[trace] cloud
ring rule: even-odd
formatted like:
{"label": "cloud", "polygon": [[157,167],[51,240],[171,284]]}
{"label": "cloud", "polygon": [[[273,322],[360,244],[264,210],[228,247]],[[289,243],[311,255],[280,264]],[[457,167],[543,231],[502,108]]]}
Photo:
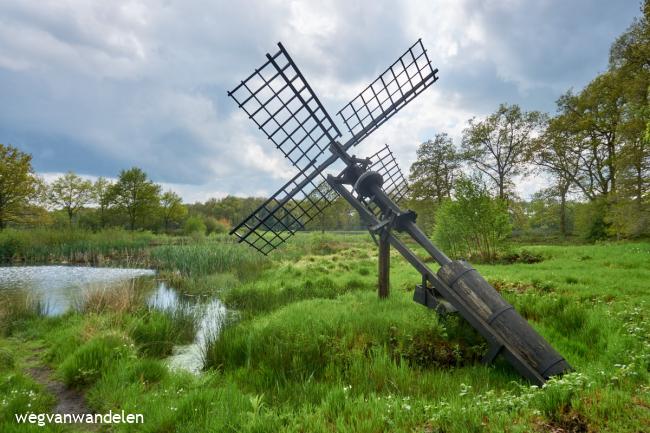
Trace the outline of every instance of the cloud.
{"label": "cloud", "polygon": [[265,60],[265,52],[275,52],[275,42],[282,41],[332,115],[351,99],[420,36],[439,70],[441,80],[354,150],[361,156],[373,153],[379,145],[389,143],[406,173],[419,143],[440,131],[459,138],[467,118],[486,115],[502,102],[519,103],[525,108],[553,111],[555,99],[570,87],[581,87],[606,66],[609,46],[638,13],[638,2],[480,0],[346,1],[318,2],[267,0],[242,3],[222,0],[190,0],[182,2],[143,0],[88,1],[76,0],[27,0],[0,4],[0,94],[4,95],[0,116],[0,142],[13,144],[33,154],[36,169],[43,173],[72,171],[91,176],[116,176],[119,170],[139,165],[155,180],[178,190],[188,202],[228,194],[270,194],[292,176],[292,168],[225,94]]}

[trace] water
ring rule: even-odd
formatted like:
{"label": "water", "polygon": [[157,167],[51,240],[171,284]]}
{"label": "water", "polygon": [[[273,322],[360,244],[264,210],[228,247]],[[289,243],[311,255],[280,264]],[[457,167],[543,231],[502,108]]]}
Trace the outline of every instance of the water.
{"label": "water", "polygon": [[0,303],[6,296],[26,296],[39,301],[43,315],[56,316],[77,307],[85,292],[99,288],[108,289],[117,284],[132,281],[143,281],[151,283],[136,290],[148,290],[147,303],[149,307],[165,311],[173,311],[177,309],[187,309],[196,316],[198,322],[197,331],[194,342],[190,344],[176,347],[173,354],[168,360],[168,364],[171,368],[187,370],[198,374],[203,366],[203,353],[209,341],[218,336],[229,312],[217,298],[202,302],[197,302],[196,298],[184,296],[164,282],[154,280],[155,271],[147,269],[104,268],[69,266],[22,266],[20,267],[0,267]]}
{"label": "water", "polygon": [[193,343],[175,347],[172,356],[168,358],[168,365],[173,369],[181,369],[196,373],[200,372],[204,364],[203,355],[209,342],[218,336],[227,318],[228,310],[218,299],[213,299],[203,303],[198,303],[190,299],[184,299],[179,293],[162,282],[158,286],[148,299],[148,305],[153,308],[171,311],[179,309],[187,309],[196,316],[198,321],[197,332]]}
{"label": "water", "polygon": [[78,302],[85,290],[107,287],[113,284],[143,277],[156,275],[153,270],[145,269],[103,268],[72,266],[17,266],[15,267],[0,267],[0,295],[9,296],[22,293],[40,301],[43,309],[42,313],[49,316],[56,316],[64,313]]}

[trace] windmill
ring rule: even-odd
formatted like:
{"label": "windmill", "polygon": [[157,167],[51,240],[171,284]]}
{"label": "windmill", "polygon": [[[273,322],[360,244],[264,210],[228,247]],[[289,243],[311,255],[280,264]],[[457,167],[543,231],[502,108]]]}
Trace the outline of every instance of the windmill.
{"label": "windmill", "polygon": [[[389,252],[392,245],[420,274],[423,282],[415,287],[414,300],[442,314],[457,312],[488,341],[489,349],[483,360],[489,364],[500,354],[522,375],[538,385],[542,384],[550,377],[571,370],[569,363],[543,339],[468,262],[450,259],[431,242],[417,225],[415,212],[401,209],[398,203],[405,193],[406,183],[392,153],[387,145],[369,158],[357,158],[348,152],[430,86],[437,81],[438,70],[433,68],[421,40],[418,40],[368,86],[337,113],[352,136],[345,142],[338,141],[342,134],[282,44],[278,44],[278,52],[266,55],[266,61],[228,94],[297,170],[297,174],[234,228],[231,233],[263,254],[270,253],[321,213],[338,195],[346,200],[360,215],[372,235],[379,237],[379,296],[388,296]],[[440,267],[436,273],[396,236],[394,232],[404,233],[423,248]],[[332,166],[342,164],[344,168],[336,175],[331,174]]]}

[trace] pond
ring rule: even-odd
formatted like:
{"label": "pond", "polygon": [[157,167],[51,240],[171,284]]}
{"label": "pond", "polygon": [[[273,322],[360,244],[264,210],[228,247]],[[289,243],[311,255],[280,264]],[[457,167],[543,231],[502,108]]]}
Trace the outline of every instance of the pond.
{"label": "pond", "polygon": [[155,271],[148,269],[105,268],[74,266],[13,266],[0,268],[0,302],[12,296],[20,296],[37,301],[41,314],[52,316],[62,315],[69,310],[78,308],[83,301],[84,293],[94,290],[107,290],[125,283],[134,283],[134,290],[144,290],[148,306],[153,309],[172,311],[176,309],[188,309],[195,315],[198,325],[195,340],[192,344],[175,347],[173,356],[168,359],[169,367],[185,369],[194,372],[199,372],[203,365],[203,352],[209,340],[215,338],[220,331],[228,312],[223,304],[217,299],[199,301],[195,298],[184,296],[164,282],[155,280]]}

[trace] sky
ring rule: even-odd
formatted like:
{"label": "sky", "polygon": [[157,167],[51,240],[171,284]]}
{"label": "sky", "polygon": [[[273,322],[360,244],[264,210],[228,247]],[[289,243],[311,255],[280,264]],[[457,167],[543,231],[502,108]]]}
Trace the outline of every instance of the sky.
{"label": "sky", "polygon": [[[32,154],[34,169],[47,180],[69,170],[93,179],[99,176],[114,178],[120,170],[136,166],[145,170],[153,180],[181,194],[186,203],[228,195],[270,195],[291,177],[292,167],[226,94],[278,49],[275,43],[282,42],[332,117],[420,37],[434,66],[439,69],[439,80],[356,148],[357,156],[368,156],[388,142],[406,175],[420,143],[444,131],[458,142],[469,118],[484,118],[502,103],[519,104],[523,109],[554,112],[556,99],[570,88],[580,89],[606,68],[610,44],[639,16],[640,0],[429,0],[387,1],[173,0],[0,0],[0,143],[10,144]],[[545,183],[543,175],[517,181],[517,191],[525,197]]]}

